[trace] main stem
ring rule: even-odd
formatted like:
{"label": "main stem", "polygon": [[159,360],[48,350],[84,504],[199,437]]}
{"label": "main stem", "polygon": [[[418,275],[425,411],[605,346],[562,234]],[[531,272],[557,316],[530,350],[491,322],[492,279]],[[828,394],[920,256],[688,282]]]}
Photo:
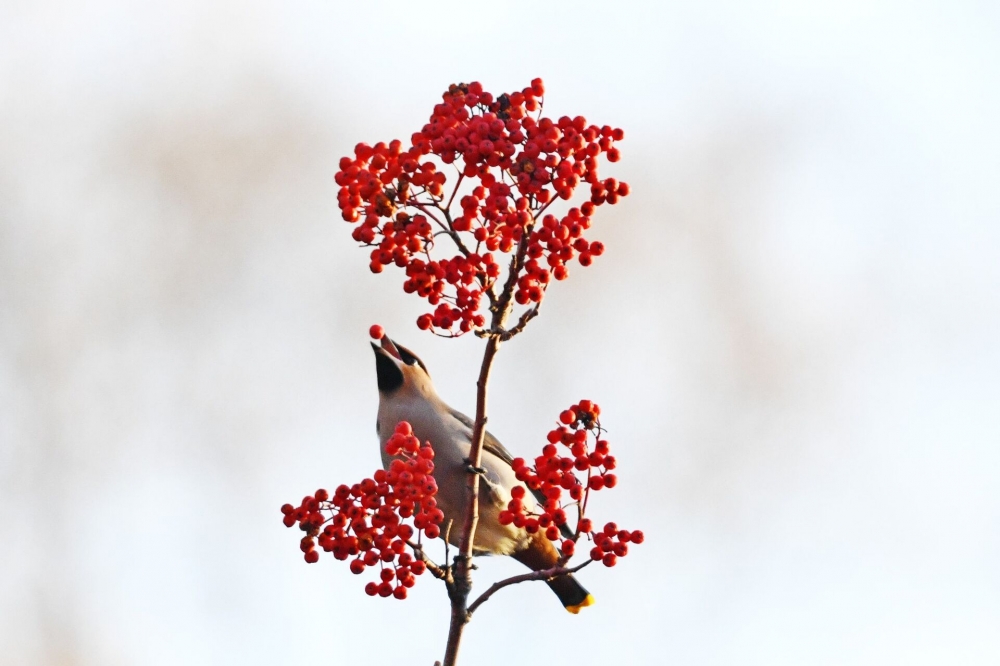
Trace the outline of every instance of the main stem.
{"label": "main stem", "polygon": [[[474,537],[479,517],[478,502],[480,479],[479,473],[470,473],[469,478],[469,485],[471,496],[470,506],[466,513],[459,554],[455,559],[453,570],[453,580],[449,590],[451,602],[451,616],[449,632],[443,666],[455,666],[463,630],[469,619],[468,600],[472,585],[471,576],[471,562]],[[473,431],[472,446],[469,457],[471,466],[477,468],[481,467],[482,447],[485,432],[487,387],[492,362],[500,344],[499,336],[489,336],[477,384],[477,404],[475,426]]]}
{"label": "main stem", "polygon": [[[479,518],[479,496],[480,474],[472,471],[469,475],[470,502],[466,514],[460,544],[459,553],[456,557],[448,587],[451,604],[451,619],[443,666],[455,666],[464,627],[469,622],[468,598],[472,587],[471,570],[474,537]],[[486,427],[487,388],[491,367],[502,340],[502,330],[512,307],[511,301],[517,278],[524,264],[528,238],[534,223],[525,229],[516,252],[512,258],[506,283],[496,303],[492,308],[492,320],[477,385],[477,406],[469,459],[471,467],[477,469],[481,467],[482,451]]]}

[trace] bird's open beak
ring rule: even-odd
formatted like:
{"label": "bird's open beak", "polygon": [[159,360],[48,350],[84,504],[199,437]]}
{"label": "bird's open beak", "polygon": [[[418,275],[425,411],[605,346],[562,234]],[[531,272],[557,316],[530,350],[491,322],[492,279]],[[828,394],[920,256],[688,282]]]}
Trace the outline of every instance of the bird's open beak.
{"label": "bird's open beak", "polygon": [[381,340],[381,348],[394,357],[402,362],[401,354],[395,345],[388,336],[383,336]]}
{"label": "bird's open beak", "polygon": [[376,354],[383,353],[402,363],[403,360],[399,351],[395,344],[386,336],[381,337],[381,345],[371,342],[372,347]]}

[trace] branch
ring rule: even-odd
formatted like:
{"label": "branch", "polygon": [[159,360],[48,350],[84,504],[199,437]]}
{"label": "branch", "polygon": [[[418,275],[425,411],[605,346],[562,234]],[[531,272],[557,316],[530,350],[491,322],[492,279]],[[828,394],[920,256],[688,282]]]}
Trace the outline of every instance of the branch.
{"label": "branch", "polygon": [[[449,595],[451,602],[451,619],[443,666],[455,666],[463,630],[470,618],[467,604],[472,585],[470,572],[475,532],[478,525],[480,474],[472,471],[468,481],[470,493],[460,544],[460,552],[456,557],[452,571],[453,583],[449,587]],[[486,421],[487,387],[492,363],[501,343],[501,335],[493,334],[488,337],[477,385],[477,405],[469,458],[469,462],[473,470],[481,466]],[[534,223],[533,219],[526,226],[510,264],[508,277],[492,309],[491,330],[502,330],[512,306],[512,299],[518,276],[523,268],[530,236]]]}
{"label": "branch", "polygon": [[445,568],[438,565],[425,554],[420,544],[408,540],[407,543],[414,552],[418,559],[423,562],[429,571],[437,578],[447,582],[447,572]]}
{"label": "branch", "polygon": [[514,576],[500,581],[492,585],[469,606],[467,611],[470,616],[486,601],[499,590],[512,585],[529,581],[550,580],[560,576],[574,573],[591,564],[594,560],[590,559],[572,568],[567,568],[563,566],[558,566],[547,569]]}
{"label": "branch", "polygon": [[523,331],[529,321],[539,314],[540,303],[537,303],[535,306],[525,311],[520,317],[516,325],[510,329],[505,330],[501,329],[497,330],[493,329],[479,330],[474,333],[479,337],[487,337],[492,335],[496,335],[503,341],[507,341]]}

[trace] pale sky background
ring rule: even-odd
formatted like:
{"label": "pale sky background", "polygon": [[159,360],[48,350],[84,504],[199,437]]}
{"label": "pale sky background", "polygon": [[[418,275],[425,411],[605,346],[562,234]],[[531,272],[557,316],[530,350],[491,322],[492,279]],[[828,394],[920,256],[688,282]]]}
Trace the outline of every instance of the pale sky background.
{"label": "pale sky background", "polygon": [[[314,489],[364,477],[379,465],[374,425],[377,397],[367,327],[376,322],[424,357],[445,399],[471,412],[481,342],[438,340],[414,328],[422,303],[402,293],[397,272],[372,277],[336,209],[335,164],[356,142],[409,137],[449,83],[477,79],[498,93],[544,77],[548,113],[578,115],[626,129],[622,163],[604,172],[632,183],[633,195],[598,217],[593,236],[607,243],[606,255],[551,290],[541,317],[497,357],[490,427],[516,455],[532,455],[559,411],[584,396],[600,402],[620,464],[620,487],[598,496],[593,516],[646,530],[647,542],[612,570],[593,566],[580,575],[599,603],[575,618],[539,583],[505,590],[480,610],[466,634],[462,664],[1000,664],[1000,11],[990,2],[579,3],[106,2],[22,2],[0,1],[0,665],[425,664],[442,656],[448,608],[442,585],[422,578],[406,603],[368,598],[343,564],[305,565],[277,507]],[[520,565],[481,561],[477,589]]]}

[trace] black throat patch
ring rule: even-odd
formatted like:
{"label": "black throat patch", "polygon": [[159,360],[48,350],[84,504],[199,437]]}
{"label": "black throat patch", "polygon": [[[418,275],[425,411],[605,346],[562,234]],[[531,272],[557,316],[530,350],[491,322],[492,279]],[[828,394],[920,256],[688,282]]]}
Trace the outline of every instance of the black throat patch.
{"label": "black throat patch", "polygon": [[385,394],[389,394],[400,388],[404,381],[403,373],[393,360],[391,360],[382,350],[375,353],[376,359],[377,382],[379,391]]}

